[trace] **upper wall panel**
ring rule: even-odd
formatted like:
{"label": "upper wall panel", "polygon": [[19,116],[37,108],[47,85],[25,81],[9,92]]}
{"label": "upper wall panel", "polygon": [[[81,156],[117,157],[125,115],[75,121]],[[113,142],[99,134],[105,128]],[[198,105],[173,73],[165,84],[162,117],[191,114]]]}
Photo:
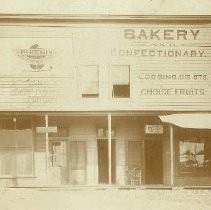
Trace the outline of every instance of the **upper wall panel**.
{"label": "upper wall panel", "polygon": [[148,110],[174,110],[211,111],[211,60],[211,25],[208,19],[200,20],[181,20],[176,22],[162,21],[158,22],[151,20],[129,20],[120,21],[114,20],[101,23],[82,21],[68,23],[64,20],[54,25],[43,22],[46,25],[38,26],[41,21],[37,20],[29,24],[27,18],[17,25],[9,21],[8,25],[4,22],[0,27],[0,90],[1,94],[0,103],[0,111],[94,111],[121,110],[126,111],[131,110],[135,111]]}

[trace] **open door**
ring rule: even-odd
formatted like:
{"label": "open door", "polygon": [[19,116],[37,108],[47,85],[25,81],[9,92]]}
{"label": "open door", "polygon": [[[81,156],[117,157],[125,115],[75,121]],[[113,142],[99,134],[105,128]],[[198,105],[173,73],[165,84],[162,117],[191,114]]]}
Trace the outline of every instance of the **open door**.
{"label": "open door", "polygon": [[145,141],[145,183],[148,184],[163,184],[163,171],[162,148],[162,140],[156,139],[152,139],[154,140],[149,140]]}
{"label": "open door", "polygon": [[68,184],[68,169],[67,150],[67,141],[59,140],[56,139],[54,140],[49,141],[49,145],[50,161],[50,166],[49,168],[53,178],[51,179],[57,179],[55,180],[55,184],[57,182],[59,184]]}

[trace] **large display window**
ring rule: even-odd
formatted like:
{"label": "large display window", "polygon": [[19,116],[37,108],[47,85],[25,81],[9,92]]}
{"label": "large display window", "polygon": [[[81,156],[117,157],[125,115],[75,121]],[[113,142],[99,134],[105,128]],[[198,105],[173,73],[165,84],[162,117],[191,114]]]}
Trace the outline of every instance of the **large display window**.
{"label": "large display window", "polygon": [[198,176],[211,175],[211,132],[207,130],[201,131],[203,130],[197,129],[185,129],[181,132],[181,136],[179,139],[178,144],[179,150],[178,154],[179,154],[178,160],[179,164],[179,171],[180,175],[189,175]]}
{"label": "large display window", "polygon": [[33,173],[33,134],[31,126],[31,120],[25,119],[18,119],[15,118],[11,119],[1,119],[0,122],[0,177],[16,177],[31,176]]}

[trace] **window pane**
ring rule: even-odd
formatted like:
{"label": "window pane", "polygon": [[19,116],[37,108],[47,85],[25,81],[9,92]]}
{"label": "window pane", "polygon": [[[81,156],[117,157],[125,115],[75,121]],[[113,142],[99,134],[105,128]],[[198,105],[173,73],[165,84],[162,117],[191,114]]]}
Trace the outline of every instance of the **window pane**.
{"label": "window pane", "polygon": [[0,148],[0,163],[1,175],[11,175],[16,176],[16,155],[15,148],[6,148],[4,149]]}
{"label": "window pane", "polygon": [[1,175],[10,175],[14,176],[32,174],[32,168],[33,164],[32,157],[33,153],[32,149],[33,141],[33,134],[31,129],[28,129],[24,130],[0,130],[0,153],[1,171]]}
{"label": "window pane", "polygon": [[13,131],[14,133],[17,144],[17,147],[27,147],[32,148],[33,140],[33,135],[32,130],[28,129],[26,130],[15,130]]}
{"label": "window pane", "polygon": [[200,142],[196,140],[197,141],[180,141],[180,171],[182,172],[191,173],[195,173],[202,170],[202,169],[206,167],[204,149],[205,151],[205,144],[204,142]]}
{"label": "window pane", "polygon": [[31,123],[31,119],[17,119],[16,122],[16,129],[22,130],[27,129],[31,129],[32,127]]}
{"label": "window pane", "polygon": [[32,158],[32,151],[31,149],[23,148],[18,148],[17,151],[17,174],[20,175],[28,175],[32,174],[32,164],[33,166],[32,161],[33,161]]}
{"label": "window pane", "polygon": [[14,129],[15,127],[15,125],[12,119],[0,119],[0,129]]}
{"label": "window pane", "polygon": [[116,66],[112,66],[112,83],[118,85],[123,85],[127,84],[127,86],[130,82],[130,73],[129,66],[127,65],[114,65]]}
{"label": "window pane", "polygon": [[[211,168],[211,143],[210,139],[206,141],[205,144],[205,149],[204,154],[205,156],[204,159],[205,157],[204,166],[205,167],[209,169]],[[211,169],[210,172],[211,174]]]}
{"label": "window pane", "polygon": [[130,96],[130,86],[128,85],[113,85],[113,97],[120,98],[129,98]]}
{"label": "window pane", "polygon": [[16,139],[14,134],[14,130],[0,130],[0,148],[11,147],[16,147]]}
{"label": "window pane", "polygon": [[112,88],[112,97],[117,98],[129,98],[130,96],[130,67],[127,65],[114,65],[116,66],[112,66],[111,72]]}

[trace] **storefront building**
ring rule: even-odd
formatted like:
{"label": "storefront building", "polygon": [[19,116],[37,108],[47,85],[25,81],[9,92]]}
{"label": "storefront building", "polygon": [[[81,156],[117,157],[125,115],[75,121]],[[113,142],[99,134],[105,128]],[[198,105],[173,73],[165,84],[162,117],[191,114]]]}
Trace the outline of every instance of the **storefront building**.
{"label": "storefront building", "polygon": [[[211,186],[211,90],[211,17],[166,17],[100,16],[96,17],[86,16],[53,16],[29,15],[11,16],[1,15],[0,20],[0,89],[1,93],[0,104],[0,186],[17,187],[33,186],[110,185],[122,186],[139,185],[186,186]],[[138,174],[138,181],[132,176],[134,171]]]}

